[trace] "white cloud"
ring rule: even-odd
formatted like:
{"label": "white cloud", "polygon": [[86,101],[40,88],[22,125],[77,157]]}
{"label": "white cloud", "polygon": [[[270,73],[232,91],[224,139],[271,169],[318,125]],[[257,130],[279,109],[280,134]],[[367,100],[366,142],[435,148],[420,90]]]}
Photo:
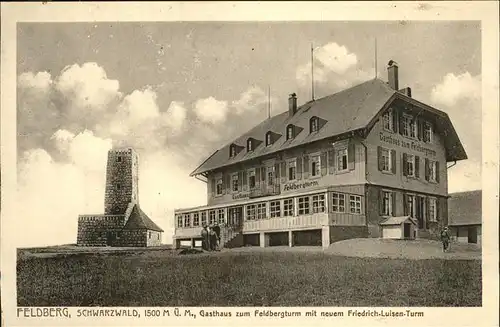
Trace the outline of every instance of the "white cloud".
{"label": "white cloud", "polygon": [[251,87],[241,94],[239,99],[232,102],[233,107],[234,106],[236,113],[240,114],[246,112],[257,109],[264,104],[267,104],[268,100],[268,97],[262,89],[254,86],[255,87]]}
{"label": "white cloud", "polygon": [[26,88],[33,89],[41,91],[47,91],[51,87],[53,82],[50,73],[46,72],[38,72],[36,75],[31,72],[25,72],[20,75],[18,79],[18,85],[22,88]]}
{"label": "white cloud", "polygon": [[434,86],[431,92],[431,99],[434,103],[441,104],[448,106],[452,106],[464,99],[476,100],[481,98],[481,76],[472,76],[468,71],[460,75],[456,75],[452,73],[448,73],[440,84]]}
{"label": "white cloud", "polygon": [[56,89],[62,93],[65,97],[69,97],[72,104],[80,108],[89,108],[102,110],[107,109],[108,105],[121,96],[119,89],[119,81],[108,79],[105,70],[95,63],[84,63],[82,66],[75,64],[65,67],[56,81]]}
{"label": "white cloud", "polygon": [[223,122],[226,118],[228,110],[228,105],[227,101],[221,101],[217,100],[213,97],[209,97],[204,99],[200,99],[196,101],[194,110],[199,119],[206,122],[215,123]]}
{"label": "white cloud", "polygon": [[330,71],[334,72],[338,74],[343,74],[349,69],[357,64],[357,57],[354,53],[350,53],[347,48],[336,43],[332,42],[318,48],[314,52],[314,58],[323,64],[324,67]]}
{"label": "white cloud", "polygon": [[183,102],[172,101],[169,106],[166,112],[162,113],[162,118],[167,126],[171,128],[174,133],[179,131],[182,127],[187,116],[187,110],[184,106]]}
{"label": "white cloud", "polygon": [[154,119],[158,118],[160,114],[159,109],[157,103],[157,93],[148,88],[142,91],[138,90],[135,90],[130,94],[125,97],[119,106],[119,110],[126,114],[131,123],[135,124],[140,123],[148,119]]}

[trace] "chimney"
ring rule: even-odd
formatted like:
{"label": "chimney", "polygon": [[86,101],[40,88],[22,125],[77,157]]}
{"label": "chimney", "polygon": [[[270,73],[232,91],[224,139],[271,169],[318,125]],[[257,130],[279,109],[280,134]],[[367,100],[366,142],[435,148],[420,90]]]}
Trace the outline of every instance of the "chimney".
{"label": "chimney", "polygon": [[398,74],[398,67],[396,62],[392,60],[390,60],[388,64],[388,69],[387,67],[388,73],[388,83],[391,88],[397,91],[398,91],[399,87]]}
{"label": "chimney", "polygon": [[289,100],[288,98],[289,106],[289,115],[290,117],[294,115],[297,111],[297,100],[296,95],[297,94],[293,93],[289,95]]}

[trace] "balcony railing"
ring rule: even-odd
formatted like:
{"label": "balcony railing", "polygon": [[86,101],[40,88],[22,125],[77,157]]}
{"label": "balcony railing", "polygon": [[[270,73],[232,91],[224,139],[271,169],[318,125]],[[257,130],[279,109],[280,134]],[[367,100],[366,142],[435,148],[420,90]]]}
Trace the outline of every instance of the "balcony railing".
{"label": "balcony railing", "polygon": [[261,186],[260,186],[251,190],[249,196],[249,198],[256,198],[268,196],[278,195],[281,193],[281,189],[279,184],[277,185],[272,185],[270,186],[266,184]]}

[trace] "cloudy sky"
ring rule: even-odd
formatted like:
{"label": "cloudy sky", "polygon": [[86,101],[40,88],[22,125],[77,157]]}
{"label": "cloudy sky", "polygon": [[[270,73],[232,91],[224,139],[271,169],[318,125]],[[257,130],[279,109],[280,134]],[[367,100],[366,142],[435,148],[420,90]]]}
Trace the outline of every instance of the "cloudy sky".
{"label": "cloudy sky", "polygon": [[330,94],[374,77],[374,37],[378,40],[378,77],[386,80],[386,64],[391,58],[400,64],[400,87],[410,86],[416,99],[431,104],[449,114],[470,158],[449,170],[449,192],[481,188],[481,43],[479,22],[415,22],[249,23],[201,23],[70,23],[18,24],[18,195],[23,207],[18,222],[40,232],[18,235],[18,247],[76,242],[77,214],[103,213],[105,167],[107,151],[114,145],[128,145],[136,148],[140,156],[140,190],[141,208],[166,231],[164,241],[169,243],[173,229],[173,208],[206,204],[206,185],[188,176],[214,150],[267,117],[267,91],[270,86],[272,114],[286,110],[288,93],[297,92],[299,104],[310,100],[310,45],[315,47],[316,98]]}

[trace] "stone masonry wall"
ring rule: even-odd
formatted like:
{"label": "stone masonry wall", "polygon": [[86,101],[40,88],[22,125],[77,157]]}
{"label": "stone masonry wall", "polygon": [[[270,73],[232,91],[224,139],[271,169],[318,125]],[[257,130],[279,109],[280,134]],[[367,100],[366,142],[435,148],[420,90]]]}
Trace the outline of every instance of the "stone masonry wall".
{"label": "stone masonry wall", "polygon": [[78,221],[77,245],[84,246],[99,246],[114,245],[114,240],[115,236],[124,226],[124,215],[80,215]]}
{"label": "stone masonry wall", "polygon": [[[116,241],[116,246],[131,247],[136,247],[157,246],[161,245],[161,233],[156,231],[140,230],[124,230],[120,233],[120,237]],[[151,235],[148,234],[151,233]]]}
{"label": "stone masonry wall", "polygon": [[104,212],[108,215],[111,214],[124,214],[130,202],[138,203],[138,155],[133,149],[115,149],[108,152],[107,168],[106,173],[105,206]]}

